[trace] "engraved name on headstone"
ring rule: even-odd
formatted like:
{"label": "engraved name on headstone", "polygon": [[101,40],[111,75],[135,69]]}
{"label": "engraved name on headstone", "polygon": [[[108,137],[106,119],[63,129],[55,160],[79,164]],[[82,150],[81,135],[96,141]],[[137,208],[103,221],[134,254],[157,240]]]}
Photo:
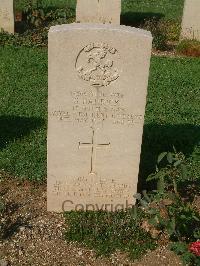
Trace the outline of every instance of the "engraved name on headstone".
{"label": "engraved name on headstone", "polygon": [[82,209],[90,209],[95,210],[102,209],[112,211],[129,206],[135,202],[133,196],[137,191],[137,186],[144,118],[151,51],[152,39],[150,32],[129,27],[98,24],[72,24],[52,27],[49,33],[49,102],[48,113],[49,117],[48,126],[48,210],[57,212]]}

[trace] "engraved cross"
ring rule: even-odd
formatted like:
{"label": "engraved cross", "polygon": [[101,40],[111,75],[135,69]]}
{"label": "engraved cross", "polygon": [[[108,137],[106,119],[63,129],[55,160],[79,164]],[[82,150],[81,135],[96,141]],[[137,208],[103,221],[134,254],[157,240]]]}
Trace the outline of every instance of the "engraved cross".
{"label": "engraved cross", "polygon": [[90,148],[91,150],[90,168],[90,172],[88,173],[92,174],[96,174],[95,170],[96,160],[96,153],[97,149],[109,148],[110,147],[110,143],[98,144],[96,138],[95,130],[93,128],[92,131],[92,139],[91,143],[83,143],[79,142],[79,149],[84,148]]}

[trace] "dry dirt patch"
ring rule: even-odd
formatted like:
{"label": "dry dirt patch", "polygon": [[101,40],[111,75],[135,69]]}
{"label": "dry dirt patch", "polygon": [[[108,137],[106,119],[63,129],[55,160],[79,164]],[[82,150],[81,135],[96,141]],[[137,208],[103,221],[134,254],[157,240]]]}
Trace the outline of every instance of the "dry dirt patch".
{"label": "dry dirt patch", "polygon": [[71,266],[84,265],[90,266],[110,265],[155,266],[159,265],[164,266],[174,266],[181,265],[179,258],[173,253],[169,251],[163,246],[156,250],[148,253],[140,261],[132,263],[125,254],[117,252],[109,258],[97,258],[94,252],[79,245],[74,243],[69,244],[65,242],[63,235],[66,228],[65,221],[62,214],[47,213],[46,208],[46,184],[37,184],[26,181],[22,182],[16,179],[5,178],[0,183],[0,194],[2,195],[6,208],[5,212],[0,218],[4,225],[6,230],[0,243],[0,265],[9,265],[18,266],[29,265],[40,266],[45,265],[52,266],[67,265]]}

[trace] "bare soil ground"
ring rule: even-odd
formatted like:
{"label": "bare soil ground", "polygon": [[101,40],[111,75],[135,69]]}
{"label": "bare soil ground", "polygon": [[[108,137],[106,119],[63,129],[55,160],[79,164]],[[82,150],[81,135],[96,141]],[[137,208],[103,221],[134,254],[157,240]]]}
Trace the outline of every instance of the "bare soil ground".
{"label": "bare soil ground", "polygon": [[28,265],[39,266],[45,265],[52,266],[74,266],[82,265],[89,266],[112,265],[151,266],[175,266],[182,265],[178,257],[164,246],[160,246],[157,250],[148,253],[139,261],[135,262],[131,262],[126,254],[117,252],[109,258],[101,258],[96,256],[95,252],[82,247],[78,244],[74,243],[69,244],[64,239],[64,234],[66,226],[63,214],[47,213],[46,208],[46,184],[37,184],[26,181],[23,182],[16,179],[5,178],[0,181],[0,195],[2,195],[6,209],[0,217],[0,224],[4,223],[4,233],[0,242],[0,266],[9,266],[7,265],[18,266]]}

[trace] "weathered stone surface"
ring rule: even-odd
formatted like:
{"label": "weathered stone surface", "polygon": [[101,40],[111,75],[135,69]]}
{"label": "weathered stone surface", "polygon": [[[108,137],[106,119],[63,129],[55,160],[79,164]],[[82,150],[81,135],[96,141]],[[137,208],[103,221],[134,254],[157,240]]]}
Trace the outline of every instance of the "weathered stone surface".
{"label": "weathered stone surface", "polygon": [[121,0],[77,0],[76,16],[76,20],[77,22],[86,23],[95,23],[120,24],[121,4]]}
{"label": "weathered stone surface", "polygon": [[184,8],[182,24],[181,39],[195,39],[200,41],[200,0],[185,0],[185,4]]}
{"label": "weathered stone surface", "polygon": [[129,27],[98,24],[72,24],[52,27],[49,33],[49,107],[48,112],[49,116],[48,129],[48,211],[55,211],[82,209],[104,209],[113,210],[123,208],[135,202],[133,196],[137,191],[137,186],[144,118],[152,40],[150,32]]}
{"label": "weathered stone surface", "polygon": [[0,30],[2,29],[7,32],[12,33],[14,33],[14,15],[13,4],[13,0],[0,0]]}

